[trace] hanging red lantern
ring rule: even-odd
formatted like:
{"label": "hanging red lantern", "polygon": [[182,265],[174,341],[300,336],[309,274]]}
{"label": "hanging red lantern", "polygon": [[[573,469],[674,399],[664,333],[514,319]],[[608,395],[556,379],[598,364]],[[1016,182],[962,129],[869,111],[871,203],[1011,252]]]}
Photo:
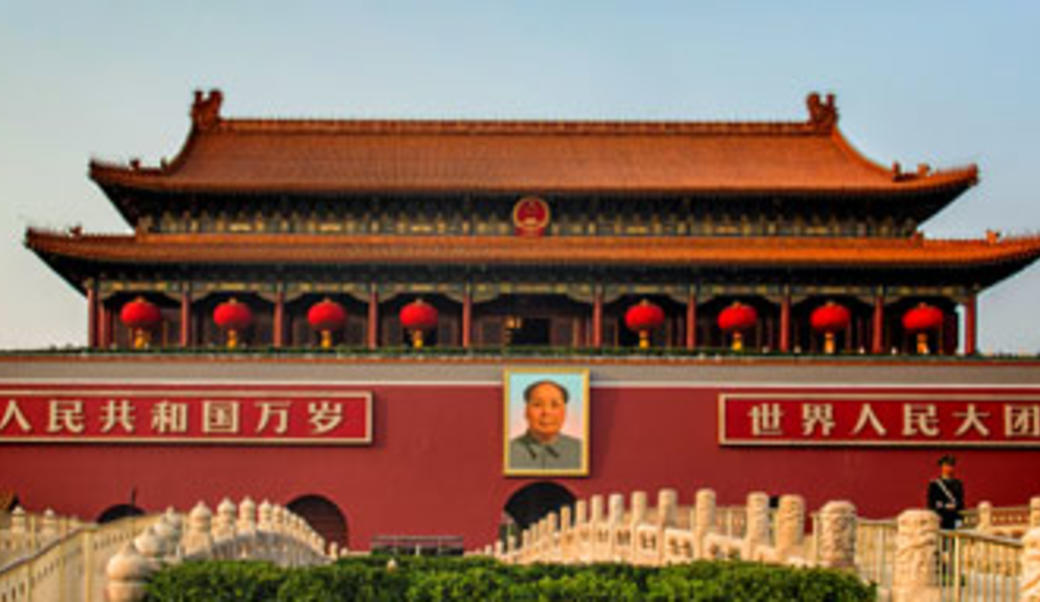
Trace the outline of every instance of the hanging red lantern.
{"label": "hanging red lantern", "polygon": [[161,322],[161,312],[156,305],[139,296],[133,300],[123,305],[120,312],[120,320],[132,331],[133,346],[138,349],[147,347],[150,343],[151,329]]}
{"label": "hanging red lantern", "polygon": [[417,299],[402,308],[399,314],[401,325],[411,333],[413,346],[418,349],[423,347],[423,332],[432,329],[437,325],[438,315],[436,308],[426,303],[421,299]]}
{"label": "hanging red lantern", "polygon": [[757,322],[758,318],[757,311],[751,306],[735,300],[731,305],[720,312],[717,321],[719,328],[725,332],[732,332],[733,336],[732,348],[735,352],[743,350],[743,331],[753,327]]}
{"label": "hanging red lantern", "polygon": [[833,354],[835,350],[835,333],[847,328],[851,320],[850,311],[844,306],[829,300],[825,304],[815,309],[810,316],[810,326],[818,332],[823,332],[825,336],[825,342],[824,349],[826,354]]}
{"label": "hanging red lantern", "polygon": [[631,330],[640,334],[639,347],[643,349],[650,347],[649,332],[663,324],[665,318],[664,309],[644,298],[639,303],[629,307],[624,317],[626,326]]}
{"label": "hanging red lantern", "polygon": [[930,351],[928,345],[928,331],[937,330],[943,324],[944,316],[942,310],[931,305],[921,302],[915,307],[907,311],[902,318],[903,327],[908,332],[916,334],[917,353],[927,355]]}
{"label": "hanging red lantern", "polygon": [[343,306],[328,298],[321,301],[311,306],[307,315],[307,320],[312,328],[320,332],[322,348],[330,348],[332,343],[332,331],[342,329],[347,320],[347,314]]}
{"label": "hanging red lantern", "polygon": [[239,302],[233,297],[215,307],[213,315],[214,322],[223,330],[227,330],[227,347],[233,349],[237,347],[239,340],[238,336],[239,331],[249,327],[253,319],[252,313],[248,305]]}

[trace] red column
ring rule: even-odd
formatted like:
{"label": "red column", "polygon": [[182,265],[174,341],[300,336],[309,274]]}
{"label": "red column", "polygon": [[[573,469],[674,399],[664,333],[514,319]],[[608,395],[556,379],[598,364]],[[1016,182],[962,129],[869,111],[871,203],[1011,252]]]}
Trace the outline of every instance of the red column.
{"label": "red column", "polygon": [[784,352],[789,352],[790,348],[790,324],[791,302],[790,294],[785,293],[782,298],[781,303],[780,322],[779,327],[780,331],[779,342],[779,351]]}
{"label": "red column", "polygon": [[279,348],[283,346],[284,338],[284,291],[279,290],[276,294],[273,316],[273,332],[272,343],[275,348]]}
{"label": "red column", "polygon": [[697,343],[696,336],[696,303],[697,301],[696,294],[690,293],[687,300],[686,317],[686,338],[685,345],[687,350],[691,350],[695,349]]}
{"label": "red column", "polygon": [[98,342],[100,347],[106,349],[111,345],[112,331],[112,326],[111,315],[103,301],[98,302]]}
{"label": "red column", "polygon": [[190,309],[191,305],[190,298],[190,294],[186,291],[181,293],[180,308],[180,330],[179,343],[182,348],[187,348],[190,344],[191,322],[191,314]]}
{"label": "red column", "polygon": [[370,349],[374,349],[378,347],[378,331],[379,327],[378,320],[378,293],[374,285],[370,293],[368,307],[368,317],[367,344]]}
{"label": "red column", "polygon": [[594,297],[593,312],[593,320],[592,347],[602,347],[602,342],[603,326],[602,322],[603,318],[603,298],[602,291],[597,290]]}
{"label": "red column", "polygon": [[86,297],[88,309],[88,321],[87,348],[98,348],[98,307],[96,287],[91,282],[86,288]]}
{"label": "red column", "polygon": [[977,300],[975,295],[971,295],[964,301],[964,355],[974,355],[977,351]]}
{"label": "red column", "polygon": [[462,330],[461,336],[462,340],[462,348],[469,348],[471,344],[472,318],[472,298],[471,293],[467,290],[464,294],[462,308],[461,326]]}
{"label": "red column", "polygon": [[879,354],[883,353],[884,306],[884,300],[882,295],[878,294],[875,298],[872,331],[872,338],[871,353],[875,354]]}

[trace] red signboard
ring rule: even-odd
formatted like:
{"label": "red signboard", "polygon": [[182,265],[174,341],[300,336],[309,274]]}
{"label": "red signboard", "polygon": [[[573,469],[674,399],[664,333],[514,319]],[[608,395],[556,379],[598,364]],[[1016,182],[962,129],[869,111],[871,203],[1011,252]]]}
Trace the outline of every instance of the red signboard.
{"label": "red signboard", "polygon": [[858,394],[838,393],[764,393],[723,393],[719,395],[719,442],[723,445],[792,446],[975,446],[1040,447],[1040,395],[951,393],[947,394],[902,392]]}
{"label": "red signboard", "polygon": [[315,444],[320,445],[367,444],[372,442],[372,400],[371,393],[343,390],[334,387],[312,388],[254,385],[243,387],[184,385],[142,386],[93,385],[79,387],[0,387],[0,443],[140,443]]}

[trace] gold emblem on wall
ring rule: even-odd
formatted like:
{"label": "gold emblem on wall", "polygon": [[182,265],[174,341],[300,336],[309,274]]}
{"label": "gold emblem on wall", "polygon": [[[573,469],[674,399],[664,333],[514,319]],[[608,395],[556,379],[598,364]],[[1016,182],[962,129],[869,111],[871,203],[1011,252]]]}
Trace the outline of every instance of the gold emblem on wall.
{"label": "gold emblem on wall", "polygon": [[551,215],[549,205],[542,199],[535,196],[528,196],[520,199],[514,207],[512,217],[516,235],[536,237],[542,236],[549,223]]}

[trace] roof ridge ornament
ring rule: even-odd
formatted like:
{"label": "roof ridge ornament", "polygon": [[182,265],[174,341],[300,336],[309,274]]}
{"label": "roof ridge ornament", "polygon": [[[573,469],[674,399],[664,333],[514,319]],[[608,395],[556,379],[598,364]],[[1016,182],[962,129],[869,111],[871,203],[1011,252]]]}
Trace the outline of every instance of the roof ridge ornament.
{"label": "roof ridge ornament", "polygon": [[823,101],[820,94],[817,91],[809,94],[806,101],[809,112],[809,125],[819,131],[829,131],[833,130],[837,123],[838,117],[838,113],[835,101],[835,95],[832,93],[828,93]]}
{"label": "roof ridge ornament", "polygon": [[211,89],[207,95],[201,90],[195,90],[194,95],[194,99],[190,113],[193,125],[197,130],[206,131],[215,127],[220,122],[220,110],[223,99],[223,93],[218,89]]}

